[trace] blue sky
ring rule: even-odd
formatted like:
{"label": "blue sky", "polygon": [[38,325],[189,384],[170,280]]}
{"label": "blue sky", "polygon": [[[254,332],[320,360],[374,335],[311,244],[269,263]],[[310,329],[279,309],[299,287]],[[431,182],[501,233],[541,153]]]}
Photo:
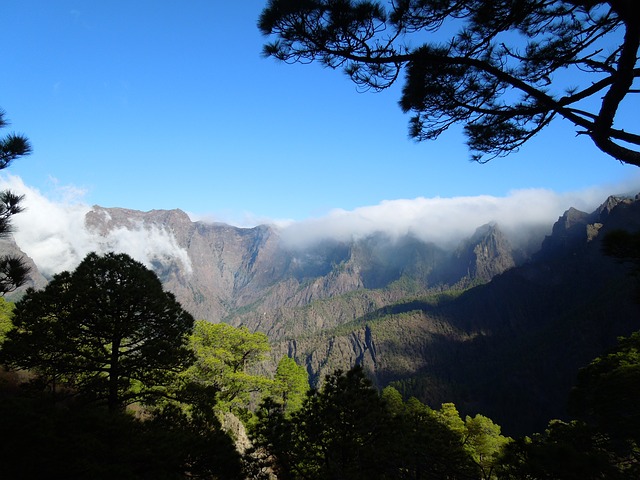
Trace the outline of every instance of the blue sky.
{"label": "blue sky", "polygon": [[81,203],[141,210],[181,208],[195,217],[205,217],[237,224],[269,219],[301,221],[325,216],[335,209],[350,211],[404,199],[488,196],[505,197],[518,190],[547,189],[560,195],[596,188],[612,193],[630,182],[640,186],[637,168],[623,165],[599,152],[586,138],[576,138],[573,125],[559,120],[514,155],[482,165],[468,162],[469,154],[460,133],[452,130],[434,142],[415,143],[407,137],[407,119],[398,106],[399,86],[379,94],[359,93],[344,74],[314,65],[285,65],[261,56],[263,40],[255,24],[266,1],[154,0],[121,1],[65,0],[3,0],[0,9],[4,73],[0,78],[0,105],[13,125],[9,128],[29,136],[35,153],[16,162],[8,172],[53,201],[64,201],[64,194],[79,191]]}

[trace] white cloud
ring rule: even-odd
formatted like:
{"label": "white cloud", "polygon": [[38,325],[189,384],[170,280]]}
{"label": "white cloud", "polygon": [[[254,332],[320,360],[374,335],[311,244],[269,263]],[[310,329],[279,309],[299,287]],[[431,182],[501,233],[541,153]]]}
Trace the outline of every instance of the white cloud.
{"label": "white cloud", "polygon": [[199,214],[190,212],[188,214],[192,221],[200,221],[206,223],[223,223],[242,228],[251,228],[260,225],[272,225],[278,227],[286,227],[296,222],[291,219],[275,219],[263,216],[259,216],[249,212],[244,212],[237,214],[228,211],[224,212]]}
{"label": "white cloud", "polygon": [[590,213],[611,194],[632,194],[640,190],[640,179],[636,178],[623,184],[596,187],[578,192],[560,194],[544,189],[515,190],[505,197],[484,196],[403,199],[383,201],[379,205],[363,207],[349,211],[337,209],[322,217],[292,224],[282,229],[283,238],[293,245],[304,246],[325,238],[334,238],[344,240],[366,236],[376,232],[386,232],[395,238],[410,233],[423,240],[433,242],[444,247],[454,246],[463,238],[472,235],[476,228],[493,221],[516,243],[525,242],[532,233],[540,235],[550,232],[552,224],[571,206]]}
{"label": "white cloud", "polygon": [[25,211],[13,217],[12,222],[15,228],[14,236],[20,248],[32,258],[42,273],[49,276],[64,270],[72,270],[90,252],[104,253],[110,251],[126,253],[135,259],[150,267],[153,260],[175,260],[182,263],[186,269],[187,273],[191,271],[191,264],[186,251],[180,247],[172,234],[156,227],[140,226],[134,230],[118,229],[109,232],[107,236],[102,236],[95,232],[88,231],[85,225],[85,216],[92,208],[82,202],[83,191],[70,187],[59,187],[51,196],[57,199],[52,201],[37,190],[26,186],[18,176],[2,175],[0,179],[0,190],[9,189],[18,194],[25,195],[23,203]]}
{"label": "white cloud", "polygon": [[[601,186],[581,191],[561,194],[542,189],[516,190],[503,197],[477,196],[446,198],[424,198],[389,200],[376,205],[347,210],[335,209],[323,217],[297,222],[285,221],[276,222],[244,214],[242,223],[279,225],[283,238],[292,245],[305,246],[326,238],[347,240],[385,231],[395,237],[410,233],[426,241],[431,241],[443,246],[456,246],[460,239],[473,233],[477,227],[490,222],[497,222],[502,230],[517,244],[533,232],[539,235],[550,232],[552,224],[571,206],[590,213],[611,194],[634,194],[640,191],[640,177],[635,177],[622,184]],[[49,199],[36,190],[25,185],[19,177],[0,174],[0,190],[9,189],[26,196],[24,203],[26,211],[14,217],[15,237],[20,247],[32,257],[42,272],[48,275],[73,268],[91,251],[105,252],[109,251],[126,252],[149,267],[154,259],[180,261],[190,272],[191,264],[185,249],[180,247],[171,233],[151,225],[138,223],[134,229],[116,228],[104,236],[86,230],[84,217],[91,208],[82,202],[83,191],[67,187],[60,188]]]}

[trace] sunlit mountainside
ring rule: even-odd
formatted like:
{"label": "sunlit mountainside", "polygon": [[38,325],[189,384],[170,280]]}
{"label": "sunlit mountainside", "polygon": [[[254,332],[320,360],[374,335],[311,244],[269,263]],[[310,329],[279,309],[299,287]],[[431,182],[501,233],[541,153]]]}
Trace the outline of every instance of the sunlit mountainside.
{"label": "sunlit mountainside", "polygon": [[[453,400],[462,412],[483,412],[503,425],[507,431],[519,433],[542,428],[548,419],[562,416],[565,399],[578,369],[611,345],[617,337],[637,330],[640,307],[633,302],[633,288],[626,267],[601,254],[600,241],[609,230],[640,228],[640,201],[627,198],[610,197],[595,212],[587,213],[571,208],[543,236],[539,231],[528,241],[513,242],[497,223],[478,224],[474,234],[447,246],[423,240],[412,234],[391,236],[380,231],[348,240],[323,239],[300,246],[284,240],[280,229],[270,226],[247,228],[193,221],[180,210],[143,212],[114,208],[93,207],[85,216],[85,228],[96,239],[95,250],[104,251],[121,246],[123,237],[144,256],[165,285],[196,318],[239,325],[267,333],[273,345],[274,360],[287,353],[304,365],[315,383],[333,369],[362,364],[381,388],[391,383],[407,396],[414,395],[431,405]],[[40,287],[47,281],[34,268],[32,285]],[[137,243],[141,232],[154,242]]]}

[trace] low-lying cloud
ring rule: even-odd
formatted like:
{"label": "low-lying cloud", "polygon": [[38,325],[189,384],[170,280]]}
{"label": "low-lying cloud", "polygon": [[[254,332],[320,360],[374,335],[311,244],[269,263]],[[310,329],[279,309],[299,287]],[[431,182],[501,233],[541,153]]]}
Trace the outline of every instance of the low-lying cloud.
{"label": "low-lying cloud", "polygon": [[610,194],[635,195],[640,189],[640,177],[622,184],[596,187],[577,192],[560,194],[544,189],[515,190],[505,197],[497,197],[488,195],[446,198],[420,198],[383,201],[379,205],[362,207],[350,211],[337,209],[323,217],[290,224],[282,229],[283,238],[294,246],[303,247],[325,238],[344,240],[366,236],[379,232],[384,232],[395,238],[410,234],[425,241],[432,242],[444,247],[455,247],[460,240],[473,234],[477,227],[493,222],[516,244],[528,243],[532,234],[540,236],[550,233],[553,224],[570,206],[588,212],[594,211]]}
{"label": "low-lying cloud", "polygon": [[11,219],[14,229],[14,238],[21,249],[34,260],[40,271],[47,277],[65,270],[73,270],[88,253],[93,252],[103,253],[110,252],[125,253],[149,267],[157,260],[164,261],[171,260],[181,262],[187,273],[191,272],[191,263],[185,249],[180,247],[172,233],[159,228],[140,225],[134,229],[117,228],[104,235],[86,229],[85,216],[92,208],[82,202],[82,193],[65,187],[59,188],[56,200],[51,200],[36,190],[25,185],[18,176],[1,176],[0,181],[0,190],[8,189],[25,197],[23,203],[25,210]]}
{"label": "low-lying cloud", "polygon": [[[495,221],[515,244],[527,241],[534,232],[540,237],[550,232],[553,224],[570,206],[590,213],[611,194],[634,195],[640,191],[640,176],[621,184],[596,187],[577,192],[559,194],[549,190],[539,189],[517,190],[503,197],[483,195],[466,197],[401,199],[384,201],[377,205],[358,208],[349,211],[337,209],[322,217],[291,223],[279,222],[282,238],[292,246],[304,247],[324,239],[348,240],[382,232],[396,238],[409,234],[444,247],[455,247],[462,238],[472,235],[476,227]],[[26,210],[13,218],[16,243],[32,258],[43,273],[50,276],[63,270],[71,270],[91,251],[102,253],[109,251],[124,252],[148,266],[154,262],[171,260],[182,263],[188,273],[192,265],[185,249],[180,246],[171,232],[155,227],[140,225],[135,229],[116,228],[104,236],[88,230],[85,225],[85,216],[92,208],[82,202],[82,196],[68,195],[73,189],[60,189],[66,194],[53,200],[25,185],[18,176],[2,175],[0,179],[0,190],[8,189],[25,196],[24,204]]]}

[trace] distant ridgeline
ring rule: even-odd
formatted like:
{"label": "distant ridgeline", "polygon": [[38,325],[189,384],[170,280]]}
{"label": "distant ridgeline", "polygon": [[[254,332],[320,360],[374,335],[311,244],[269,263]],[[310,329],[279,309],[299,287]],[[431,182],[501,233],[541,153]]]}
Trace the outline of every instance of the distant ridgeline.
{"label": "distant ridgeline", "polygon": [[[506,433],[517,434],[542,430],[550,418],[563,418],[568,393],[579,369],[614,344],[617,337],[640,329],[640,306],[634,302],[634,283],[627,266],[602,254],[601,243],[604,234],[619,229],[640,231],[640,200],[612,197],[591,214],[569,208],[538,247],[514,247],[496,224],[480,225],[475,234],[449,251],[410,235],[393,239],[381,233],[349,242],[325,240],[303,249],[286,246],[276,229],[265,225],[249,229],[193,221],[181,210],[142,212],[122,209],[94,207],[86,216],[86,228],[102,239],[117,230],[143,230],[168,237],[175,254],[165,249],[152,259],[152,266],[165,286],[195,318],[240,325],[267,333],[272,343],[274,361],[264,368],[274,370],[276,360],[286,353],[306,367],[314,383],[335,369],[361,364],[379,387],[393,384],[406,398],[413,396],[437,408],[442,402],[454,402],[463,414],[483,413],[502,425]],[[31,286],[40,287],[47,281],[33,268]]]}

